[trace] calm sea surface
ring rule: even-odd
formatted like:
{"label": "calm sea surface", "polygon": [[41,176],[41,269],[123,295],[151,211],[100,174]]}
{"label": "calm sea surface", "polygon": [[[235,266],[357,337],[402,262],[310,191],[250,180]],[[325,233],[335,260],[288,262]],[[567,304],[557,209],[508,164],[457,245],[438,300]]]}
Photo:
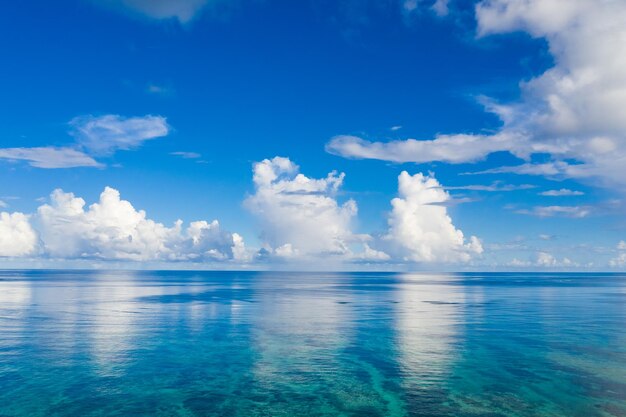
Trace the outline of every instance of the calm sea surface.
{"label": "calm sea surface", "polygon": [[569,417],[626,416],[626,276],[606,274],[471,274],[146,272],[0,271],[0,416],[454,416],[565,416]]}

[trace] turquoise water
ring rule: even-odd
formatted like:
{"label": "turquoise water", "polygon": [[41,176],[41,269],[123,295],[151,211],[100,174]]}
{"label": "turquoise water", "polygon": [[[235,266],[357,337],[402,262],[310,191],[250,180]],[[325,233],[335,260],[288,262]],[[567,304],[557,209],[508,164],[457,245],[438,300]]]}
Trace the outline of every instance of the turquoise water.
{"label": "turquoise water", "polygon": [[0,416],[492,416],[626,416],[626,276],[606,274],[457,274],[164,272],[0,271]]}

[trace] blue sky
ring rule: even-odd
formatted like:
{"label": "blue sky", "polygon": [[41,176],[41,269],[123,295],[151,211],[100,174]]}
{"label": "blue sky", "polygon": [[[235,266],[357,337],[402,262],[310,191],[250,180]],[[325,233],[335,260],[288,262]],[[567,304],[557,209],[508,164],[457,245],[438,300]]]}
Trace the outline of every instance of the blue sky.
{"label": "blue sky", "polygon": [[[619,47],[612,52],[596,48],[623,32],[625,8],[617,2],[559,1],[481,1],[395,1],[161,0],[26,1],[5,5],[0,21],[2,139],[0,145],[0,254],[5,265],[87,262],[140,262],[139,266],[171,264],[187,267],[264,267],[327,264],[334,267],[419,269],[622,268],[626,260],[623,206],[624,112],[626,81],[618,72],[598,68],[620,67]],[[49,197],[58,188],[87,203],[78,215],[63,209],[60,195]],[[87,207],[99,201],[106,186],[122,195],[98,214]],[[218,219],[219,233],[205,225],[188,231],[189,221]],[[405,195],[398,189],[402,171],[408,172]],[[179,232],[158,227],[172,228],[177,218],[184,221]],[[234,249],[239,238],[246,244],[243,252]],[[147,227],[137,210],[146,210]]]}

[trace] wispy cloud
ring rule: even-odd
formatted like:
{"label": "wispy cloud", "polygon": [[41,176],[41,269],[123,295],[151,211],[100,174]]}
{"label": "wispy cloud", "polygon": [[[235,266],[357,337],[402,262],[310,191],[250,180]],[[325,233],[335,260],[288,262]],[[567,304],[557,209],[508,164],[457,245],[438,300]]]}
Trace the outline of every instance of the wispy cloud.
{"label": "wispy cloud", "polygon": [[563,196],[581,196],[585,194],[581,191],[577,191],[564,188],[560,188],[562,189],[554,190],[550,190],[539,193],[539,195],[546,196],[556,197]]}
{"label": "wispy cloud", "polygon": [[149,115],[138,117],[127,117],[112,115],[94,116],[90,115],[77,117],[71,120],[69,124],[71,128],[70,134],[74,137],[78,146],[91,154],[100,155],[109,155],[118,150],[130,150],[141,146],[145,141],[165,136],[169,133],[169,127],[164,117]]}
{"label": "wispy cloud", "polygon": [[105,167],[103,163],[97,161],[94,157],[109,156],[119,150],[130,150],[135,149],[142,145],[145,141],[165,136],[169,133],[169,127],[164,117],[148,115],[148,116],[127,118],[117,115],[92,116],[88,115],[72,119],[69,124],[71,128],[70,134],[76,140],[72,144],[62,147],[45,146],[41,147],[26,147],[0,148],[0,159],[12,161],[25,161],[33,167],[49,169],[60,168],[93,167]]}
{"label": "wispy cloud", "polygon": [[592,211],[590,207],[586,206],[536,206],[531,209],[521,209],[516,211],[516,213],[535,216],[538,217],[558,217],[581,218],[587,217]]}
{"label": "wispy cloud", "polygon": [[168,19],[176,19],[183,24],[189,22],[194,19],[211,0],[96,0],[97,3],[122,10],[128,10],[151,19],[159,20]]}
{"label": "wispy cloud", "polygon": [[12,161],[27,161],[31,166],[39,168],[64,168],[87,167],[103,167],[104,165],[98,162],[90,156],[79,150],[67,147],[58,148],[54,147],[36,147],[34,148],[8,148],[0,149],[0,159],[6,159]]}
{"label": "wispy cloud", "polygon": [[462,190],[475,191],[498,192],[506,192],[522,190],[526,190],[530,189],[537,188],[537,186],[530,184],[513,185],[511,184],[504,184],[498,181],[488,185],[476,185],[454,186],[448,186],[444,188],[451,190]]}
{"label": "wispy cloud", "polygon": [[170,155],[176,156],[180,157],[184,159],[198,159],[202,157],[202,155],[198,153],[194,152],[177,151],[175,152],[171,152]]}

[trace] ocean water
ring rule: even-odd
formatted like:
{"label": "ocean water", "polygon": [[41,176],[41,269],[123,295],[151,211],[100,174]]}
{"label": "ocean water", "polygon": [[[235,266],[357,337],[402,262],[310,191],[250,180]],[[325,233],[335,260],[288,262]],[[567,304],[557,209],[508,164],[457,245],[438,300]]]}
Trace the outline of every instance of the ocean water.
{"label": "ocean water", "polygon": [[613,274],[473,274],[160,272],[0,271],[0,416],[434,416],[565,416],[569,417],[626,416],[626,276]]}

